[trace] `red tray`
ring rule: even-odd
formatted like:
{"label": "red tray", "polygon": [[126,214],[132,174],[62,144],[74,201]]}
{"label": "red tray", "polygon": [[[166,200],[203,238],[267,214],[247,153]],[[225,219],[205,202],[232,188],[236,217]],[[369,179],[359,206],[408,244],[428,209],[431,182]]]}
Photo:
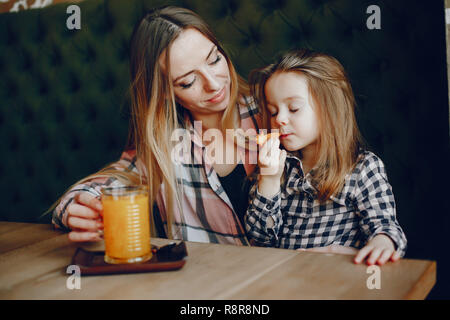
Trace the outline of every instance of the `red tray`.
{"label": "red tray", "polygon": [[81,275],[95,275],[118,274],[131,273],[154,272],[178,270],[183,267],[186,262],[187,254],[186,246],[184,242],[181,242],[177,244],[173,243],[159,248],[152,245],[152,251],[153,255],[151,259],[145,262],[129,264],[109,264],[104,261],[104,251],[88,251],[79,247],[73,256],[71,264],[79,266],[80,268]]}

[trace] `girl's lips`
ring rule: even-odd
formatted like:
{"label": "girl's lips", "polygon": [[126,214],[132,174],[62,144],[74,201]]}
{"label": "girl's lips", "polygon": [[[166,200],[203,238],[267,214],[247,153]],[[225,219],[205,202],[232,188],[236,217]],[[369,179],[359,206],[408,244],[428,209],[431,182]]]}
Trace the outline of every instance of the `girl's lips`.
{"label": "girl's lips", "polygon": [[219,92],[219,93],[215,95],[215,96],[208,100],[206,101],[209,103],[218,103],[222,101],[225,97],[225,87],[223,87]]}
{"label": "girl's lips", "polygon": [[291,133],[287,133],[289,134],[281,134],[279,138],[282,139],[287,137],[291,135]]}

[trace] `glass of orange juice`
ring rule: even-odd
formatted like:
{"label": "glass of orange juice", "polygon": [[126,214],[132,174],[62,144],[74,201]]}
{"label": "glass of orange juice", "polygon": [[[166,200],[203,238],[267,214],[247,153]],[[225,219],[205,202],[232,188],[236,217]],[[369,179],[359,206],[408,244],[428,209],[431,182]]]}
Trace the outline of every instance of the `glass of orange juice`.
{"label": "glass of orange juice", "polygon": [[133,263],[143,262],[149,260],[152,256],[150,241],[149,208],[148,197],[148,190],[143,186],[127,186],[125,187],[112,187],[102,188],[103,219],[104,229],[105,251],[105,262],[114,264]]}

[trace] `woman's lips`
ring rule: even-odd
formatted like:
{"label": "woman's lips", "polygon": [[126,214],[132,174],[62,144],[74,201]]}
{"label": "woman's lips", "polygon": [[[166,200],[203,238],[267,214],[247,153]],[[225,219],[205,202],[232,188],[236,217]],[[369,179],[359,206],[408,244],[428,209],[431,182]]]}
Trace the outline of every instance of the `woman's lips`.
{"label": "woman's lips", "polygon": [[208,100],[206,101],[209,103],[217,103],[222,102],[225,97],[225,87],[223,87],[215,96]]}

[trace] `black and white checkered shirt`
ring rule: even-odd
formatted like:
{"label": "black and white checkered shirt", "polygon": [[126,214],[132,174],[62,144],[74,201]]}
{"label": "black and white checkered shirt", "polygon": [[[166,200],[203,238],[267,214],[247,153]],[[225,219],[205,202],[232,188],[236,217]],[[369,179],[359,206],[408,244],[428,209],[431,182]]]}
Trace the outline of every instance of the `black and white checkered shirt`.
{"label": "black and white checkered shirt", "polygon": [[253,239],[257,245],[296,249],[328,246],[334,244],[360,249],[377,234],[387,234],[393,241],[397,250],[404,256],[407,241],[403,231],[396,219],[395,202],[391,186],[388,181],[383,162],[372,152],[366,151],[361,154],[358,162],[352,172],[346,176],[345,183],[342,191],[321,204],[317,198],[317,192],[311,183],[311,177],[310,173],[304,176],[300,159],[290,154],[287,155],[284,174],[286,179],[279,192],[271,198],[266,198],[257,191],[257,181],[252,187],[250,193],[250,203],[245,220],[249,239]]}

